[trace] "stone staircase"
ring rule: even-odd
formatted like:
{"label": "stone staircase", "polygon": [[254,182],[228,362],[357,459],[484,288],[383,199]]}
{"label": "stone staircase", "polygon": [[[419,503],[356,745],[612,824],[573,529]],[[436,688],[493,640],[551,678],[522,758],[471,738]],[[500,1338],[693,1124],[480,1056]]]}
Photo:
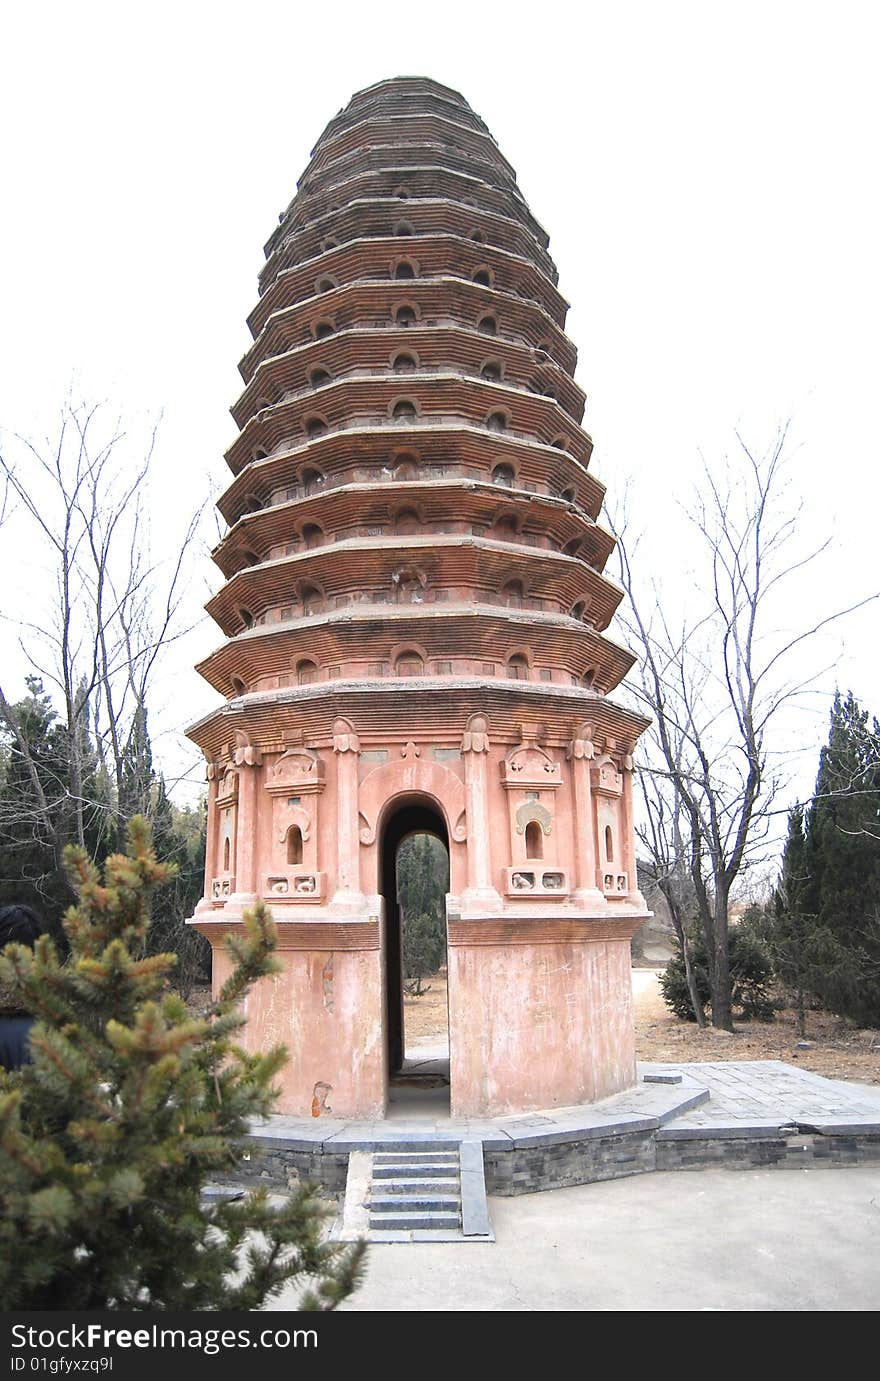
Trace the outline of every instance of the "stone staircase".
{"label": "stone staircase", "polygon": [[461,1142],[422,1144],[403,1142],[392,1149],[350,1152],[343,1218],[336,1235],[344,1241],[363,1236],[372,1242],[495,1241],[488,1215],[481,1141],[470,1140]]}

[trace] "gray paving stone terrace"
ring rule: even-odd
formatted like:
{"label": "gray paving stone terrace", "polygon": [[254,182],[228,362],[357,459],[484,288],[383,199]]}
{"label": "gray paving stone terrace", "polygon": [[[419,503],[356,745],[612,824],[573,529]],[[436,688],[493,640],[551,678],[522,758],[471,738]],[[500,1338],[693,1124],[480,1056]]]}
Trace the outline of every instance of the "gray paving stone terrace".
{"label": "gray paving stone terrace", "polygon": [[[403,1143],[429,1149],[465,1139],[482,1141],[485,1151],[544,1146],[662,1128],[665,1138],[765,1135],[782,1127],[796,1127],[829,1135],[880,1134],[880,1091],[828,1079],[779,1061],[639,1065],[639,1083],[632,1089],[594,1104],[544,1110],[526,1115],[493,1119],[451,1119],[430,1103],[385,1120],[315,1119],[275,1115],[254,1126],[251,1135],[262,1149],[347,1154],[353,1151],[390,1149]],[[681,1082],[644,1082],[645,1074],[678,1074]]]}

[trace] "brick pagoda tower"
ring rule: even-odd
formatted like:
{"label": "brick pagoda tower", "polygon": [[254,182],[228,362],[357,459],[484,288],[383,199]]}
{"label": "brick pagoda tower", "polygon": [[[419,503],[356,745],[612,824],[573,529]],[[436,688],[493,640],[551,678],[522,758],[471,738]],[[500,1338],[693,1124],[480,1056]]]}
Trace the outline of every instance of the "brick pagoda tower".
{"label": "brick pagoda tower", "polygon": [[593,1101],[635,1082],[629,939],[647,913],[635,879],[631,753],[645,722],[607,700],[634,660],[604,634],[622,593],[602,572],[614,541],[597,522],[604,489],[588,470],[592,444],[580,425],[584,402],[548,242],[488,130],[459,94],[428,79],[400,77],[359,92],[323,132],[293,199],[268,243],[234,417],[241,431],[226,455],[233,478],[218,504],[229,530],[213,554],[226,582],[207,607],[227,639],[198,669],[227,700],[190,731],[209,761],[207,888],[193,921],[214,947],[215,983],[229,970],[221,941],[256,897],[271,903],[284,972],[250,996],[246,1039],[255,1049],[280,1039],[290,1048],[280,1111],[381,1117],[403,1047],[399,916],[394,884],[396,847],[413,830],[435,832],[450,851],[447,915],[451,1102],[453,1116],[478,1116]]}

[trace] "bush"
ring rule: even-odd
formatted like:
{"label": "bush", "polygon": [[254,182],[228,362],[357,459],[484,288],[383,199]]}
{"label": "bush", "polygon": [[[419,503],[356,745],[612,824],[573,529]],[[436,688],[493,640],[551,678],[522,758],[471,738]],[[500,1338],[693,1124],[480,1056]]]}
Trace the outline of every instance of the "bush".
{"label": "bush", "polygon": [[[753,933],[733,928],[729,935],[729,951],[733,1010],[740,1018],[771,1022],[774,1018],[775,1004],[771,993],[772,967],[767,953]],[[688,990],[683,957],[678,953],[668,964],[659,981],[662,994],[667,1006],[679,1019],[695,1021]],[[701,937],[691,944],[691,960],[697,992],[705,1012],[709,1005],[711,996],[704,943]]]}

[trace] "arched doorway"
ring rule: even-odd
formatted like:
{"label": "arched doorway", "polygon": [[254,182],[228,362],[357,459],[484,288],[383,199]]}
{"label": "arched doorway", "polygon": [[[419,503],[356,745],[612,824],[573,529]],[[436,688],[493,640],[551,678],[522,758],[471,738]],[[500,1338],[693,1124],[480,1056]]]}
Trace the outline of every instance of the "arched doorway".
{"label": "arched doorway", "polygon": [[[385,902],[385,950],[386,1054],[389,1077],[397,1076],[403,1068],[406,1051],[404,1009],[403,916],[400,900],[398,872],[399,852],[402,844],[413,836],[429,835],[440,841],[446,853],[446,875],[448,880],[448,836],[445,821],[437,804],[427,797],[410,797],[394,805],[385,822],[382,832],[380,886]],[[445,940],[445,910],[442,919]]]}

